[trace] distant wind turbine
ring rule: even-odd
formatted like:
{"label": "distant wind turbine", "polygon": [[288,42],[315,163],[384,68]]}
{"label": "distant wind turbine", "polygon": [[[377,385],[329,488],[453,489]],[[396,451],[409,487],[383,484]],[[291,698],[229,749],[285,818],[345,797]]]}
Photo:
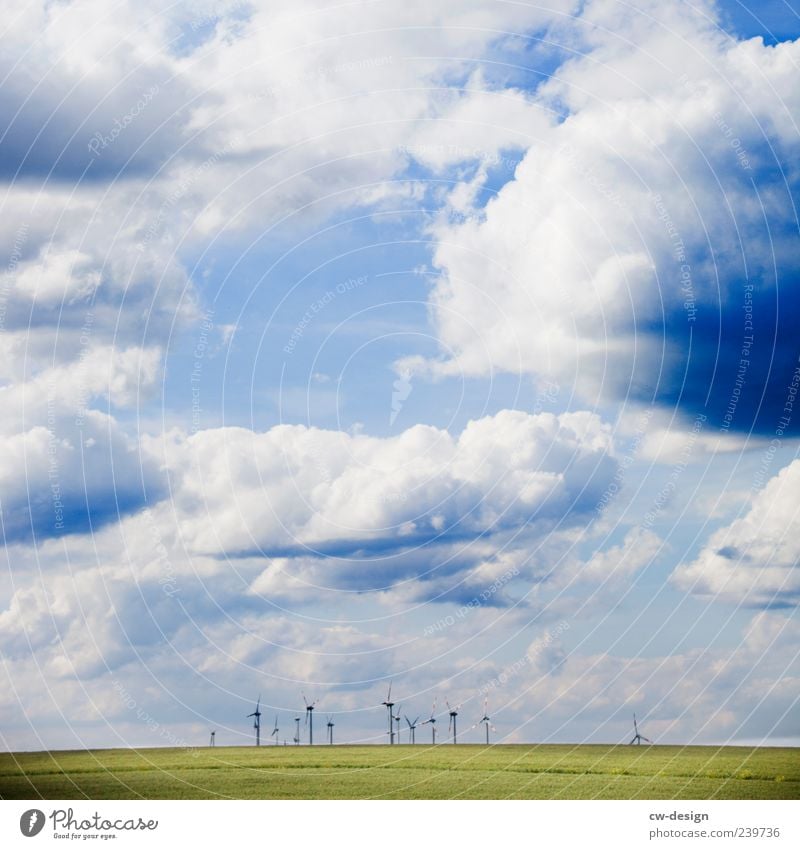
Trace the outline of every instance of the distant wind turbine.
{"label": "distant wind turbine", "polygon": [[392,682],[390,682],[387,697],[382,703],[383,705],[387,707],[388,713],[388,731],[390,738],[390,745],[394,744],[394,739],[393,710],[394,704],[391,700],[391,694]]}
{"label": "distant wind turbine", "polygon": [[450,719],[448,730],[448,734],[452,729],[453,737],[453,744],[457,744],[457,734],[456,719],[458,714],[459,706],[453,708],[450,706],[448,701],[446,701],[448,708]]}
{"label": "distant wind turbine", "polygon": [[309,729],[309,745],[313,745],[313,712],[317,703],[317,700],[309,703],[304,693],[302,693],[306,709],[306,724]]}
{"label": "distant wind turbine", "polygon": [[[486,745],[489,745],[489,733],[491,721],[488,715],[488,697],[484,702],[484,713],[478,724],[485,724],[486,740]],[[493,725],[490,730],[494,731],[496,730]]]}
{"label": "distant wind turbine", "polygon": [[431,724],[432,734],[432,742],[435,746],[436,740],[436,720],[435,714],[436,708],[436,699],[434,699],[430,718],[422,723],[423,725],[427,724]]}
{"label": "distant wind turbine", "polygon": [[642,740],[647,743],[652,744],[652,741],[640,734],[638,730],[638,726],[635,713],[634,713],[633,717],[635,734],[629,745],[634,745],[632,744],[641,745]]}
{"label": "distant wind turbine", "polygon": [[248,716],[248,718],[253,717],[254,719],[254,727],[256,734],[256,746],[260,746],[260,719],[261,715],[260,708],[260,693],[257,702],[256,710]]}

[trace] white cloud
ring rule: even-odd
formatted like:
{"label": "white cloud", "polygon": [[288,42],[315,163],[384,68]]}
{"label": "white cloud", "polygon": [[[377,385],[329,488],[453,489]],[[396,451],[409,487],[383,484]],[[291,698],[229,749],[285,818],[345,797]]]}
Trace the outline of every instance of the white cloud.
{"label": "white cloud", "polygon": [[166,462],[172,467],[174,501],[181,516],[181,534],[192,550],[209,553],[263,552],[277,554],[294,549],[348,553],[362,549],[405,548],[428,542],[494,532],[539,520],[548,521],[583,512],[593,506],[614,471],[610,431],[596,416],[587,413],[530,415],[516,411],[504,411],[494,416],[470,422],[457,438],[438,428],[417,425],[390,439],[294,426],[277,426],[264,433],[231,428],[200,432],[187,439],[177,435],[164,446]]}
{"label": "white cloud", "polygon": [[746,513],[712,535],[697,557],[690,563],[678,567],[673,576],[677,586],[688,591],[747,606],[767,607],[796,606],[800,597],[800,507],[800,460],[796,460],[769,481],[753,498]]}
{"label": "white cloud", "polygon": [[100,398],[118,409],[133,406],[152,390],[160,375],[161,351],[154,349],[88,347],[77,362],[48,368],[29,379],[0,387],[0,402],[5,410],[0,430],[0,504],[6,541],[24,537],[51,536],[86,531],[142,505],[146,492],[155,497],[162,496],[162,479],[155,459],[132,438],[111,414],[94,408]]}
{"label": "white cloud", "polygon": [[[490,375],[498,370],[554,376],[593,403],[602,398],[660,402],[702,412],[711,386],[708,414],[718,426],[717,414],[737,398],[733,431],[751,427],[763,384],[770,381],[759,424],[762,429],[776,410],[771,402],[791,374],[796,352],[774,335],[774,267],[789,281],[796,270],[796,230],[790,198],[797,171],[799,101],[791,70],[800,62],[800,41],[766,48],[758,39],[738,43],[683,5],[649,3],[630,13],[618,4],[588,3],[582,16],[595,26],[575,30],[586,34],[588,55],[568,61],[536,94],[535,102],[566,113],[564,120],[544,128],[496,199],[464,220],[461,194],[455,199],[456,216],[442,215],[431,231],[438,241],[434,262],[441,272],[430,300],[445,358],[426,364],[436,374]],[[746,330],[743,308],[751,296],[757,314],[750,370],[740,400],[735,380]],[[781,291],[790,312],[796,293],[791,283]],[[685,372],[690,340],[693,355]]]}

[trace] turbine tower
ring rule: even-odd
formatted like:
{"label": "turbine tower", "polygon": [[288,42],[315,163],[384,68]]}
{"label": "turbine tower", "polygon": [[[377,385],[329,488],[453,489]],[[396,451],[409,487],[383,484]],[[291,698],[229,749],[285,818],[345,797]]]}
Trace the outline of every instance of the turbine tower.
{"label": "turbine tower", "polygon": [[[478,724],[482,723],[485,725],[486,739],[486,745],[490,745],[489,744],[490,717],[488,715],[488,697],[484,703],[484,714]],[[494,726],[491,726],[493,732],[495,730]]]}
{"label": "turbine tower", "polygon": [[418,721],[420,717],[418,716],[413,722],[409,721],[407,715],[405,718],[409,728],[410,740],[411,744],[415,744],[415,730],[417,726]]}
{"label": "turbine tower", "polygon": [[273,730],[270,736],[275,736],[275,745],[279,745],[278,732],[279,731],[278,724],[278,717],[276,714],[275,718],[275,722]]}
{"label": "turbine tower", "polygon": [[210,744],[209,742],[210,747],[215,747],[215,732],[213,729],[210,733]]}
{"label": "turbine tower", "polygon": [[647,743],[652,744],[652,741],[640,734],[638,730],[638,726],[635,713],[634,713],[633,717],[634,721],[634,728],[635,734],[629,745],[634,745],[632,744],[641,745],[642,740]]}
{"label": "turbine tower", "polygon": [[436,719],[435,715],[436,705],[436,700],[434,699],[430,718],[422,723],[423,725],[427,724],[431,724],[432,732],[432,744],[435,745],[436,741]]}
{"label": "turbine tower", "polygon": [[306,709],[306,724],[309,729],[309,745],[313,745],[313,712],[317,703],[317,700],[309,703],[304,693],[302,693]]}
{"label": "turbine tower", "polygon": [[396,734],[396,738],[397,744],[400,744],[400,728],[401,722],[402,716],[401,718],[400,711],[401,706],[399,703],[397,707],[398,713],[394,717],[394,719],[397,724]]}
{"label": "turbine tower", "polygon": [[332,716],[328,716],[327,720],[328,736],[328,742],[331,746],[333,743],[333,729],[335,724],[333,720]]}
{"label": "turbine tower", "polygon": [[456,720],[458,713],[458,705],[456,708],[452,708],[446,700],[450,719],[448,730],[448,735],[451,729],[452,730],[453,736],[453,744],[457,744],[457,733]]}
{"label": "turbine tower", "polygon": [[382,703],[388,710],[388,731],[390,738],[390,745],[394,744],[394,736],[393,713],[392,709],[395,705],[391,700],[391,692],[392,684],[390,681],[387,697]]}
{"label": "turbine tower", "polygon": [[261,714],[260,709],[260,693],[257,702],[256,710],[248,716],[248,718],[253,717],[254,719],[254,727],[256,734],[256,746],[260,746],[260,718]]}
{"label": "turbine tower", "polygon": [[300,727],[301,717],[297,715],[294,720],[296,724],[296,728],[295,735],[293,741],[295,745],[299,745],[300,741]]}

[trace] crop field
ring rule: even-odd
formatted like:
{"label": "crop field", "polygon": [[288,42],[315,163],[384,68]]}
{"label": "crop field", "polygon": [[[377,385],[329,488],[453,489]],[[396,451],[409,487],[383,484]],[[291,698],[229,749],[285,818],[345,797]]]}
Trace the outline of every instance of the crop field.
{"label": "crop field", "polygon": [[800,797],[800,749],[777,748],[567,745],[341,746],[235,748],[104,750],[0,754],[0,799],[212,799],[738,799],[796,799]]}

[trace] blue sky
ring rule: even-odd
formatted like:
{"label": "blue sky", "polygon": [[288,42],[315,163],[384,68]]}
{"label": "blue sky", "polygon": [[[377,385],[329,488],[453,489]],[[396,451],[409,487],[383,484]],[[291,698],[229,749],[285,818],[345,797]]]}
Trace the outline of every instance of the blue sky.
{"label": "blue sky", "polygon": [[[657,742],[800,741],[796,716],[800,461],[797,218],[800,12],[796,3],[567,2],[532,7],[468,0],[447,5],[362,3],[347,12],[311,0],[301,3],[120,4],[21,4],[11,20],[0,95],[4,109],[0,335],[4,415],[0,499],[5,555],[0,583],[0,745],[7,749],[126,745],[197,745],[215,727],[220,745],[252,742],[247,715],[257,694],[289,736],[303,690],[335,717],[341,741],[385,742],[381,703],[389,680],[412,718],[449,699],[477,721],[487,696],[499,739],[602,742],[626,739],[634,709]],[[480,740],[465,720],[463,740]]]}

